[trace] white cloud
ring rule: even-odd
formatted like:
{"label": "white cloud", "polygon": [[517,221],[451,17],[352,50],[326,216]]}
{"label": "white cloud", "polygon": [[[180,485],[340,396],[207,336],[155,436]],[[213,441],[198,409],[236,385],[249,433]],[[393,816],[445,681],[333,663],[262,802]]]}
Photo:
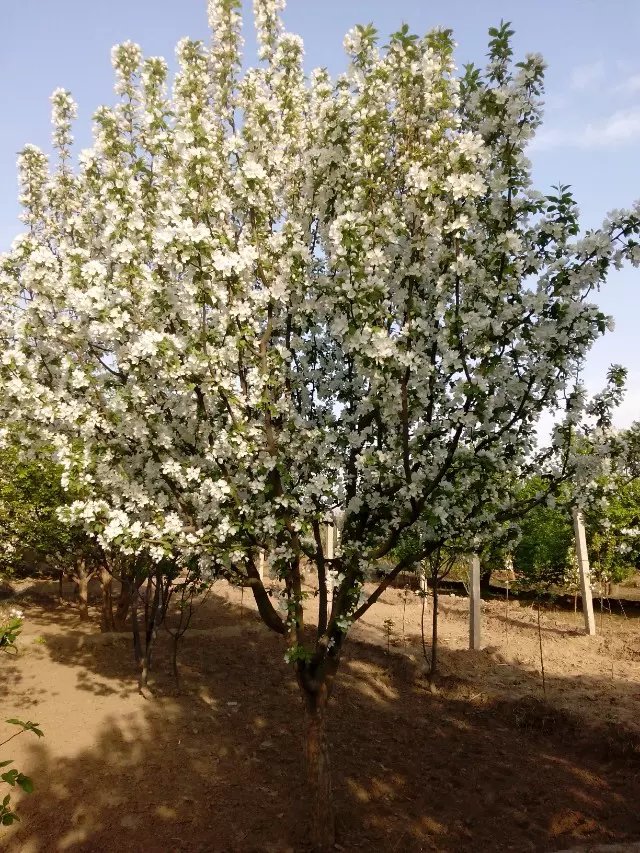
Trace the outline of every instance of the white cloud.
{"label": "white cloud", "polygon": [[637,74],[632,74],[615,88],[615,92],[627,95],[632,95],[640,93],[640,74],[636,73]]}
{"label": "white cloud", "polygon": [[580,128],[553,128],[541,130],[534,139],[530,147],[534,150],[545,150],[561,147],[568,147],[588,149],[601,148],[615,148],[624,146],[640,139],[640,107],[634,107],[616,112],[598,122],[591,122]]}
{"label": "white cloud", "polygon": [[570,77],[570,88],[576,90],[581,91],[592,88],[605,77],[605,65],[603,61],[596,61],[596,62],[575,67],[572,71]]}
{"label": "white cloud", "polygon": [[623,145],[636,140],[640,137],[640,107],[617,111],[603,121],[596,124],[588,124],[581,142],[584,147],[605,147]]}

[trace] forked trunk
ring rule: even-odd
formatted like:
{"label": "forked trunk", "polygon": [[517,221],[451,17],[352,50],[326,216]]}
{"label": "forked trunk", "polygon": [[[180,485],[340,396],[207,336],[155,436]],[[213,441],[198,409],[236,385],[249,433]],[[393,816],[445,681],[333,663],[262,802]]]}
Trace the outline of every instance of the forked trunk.
{"label": "forked trunk", "polygon": [[85,573],[76,575],[77,593],[79,604],[80,614],[83,619],[89,619],[88,604],[88,590],[89,578]]}
{"label": "forked trunk", "polygon": [[305,690],[305,738],[304,745],[306,772],[311,810],[311,840],[314,853],[327,853],[335,848],[335,821],[329,751],[326,732],[326,712],[328,697],[327,685],[323,684],[317,692],[311,693]]}
{"label": "forked trunk", "polygon": [[85,619],[89,619],[88,604],[88,589],[89,583],[94,574],[94,568],[88,568],[86,560],[83,558],[77,561],[73,570],[73,579],[76,585],[76,593],[79,604],[81,618]]}
{"label": "forked trunk", "polygon": [[158,571],[155,580],[150,575],[146,581],[143,612],[144,622],[143,626],[140,625],[139,616],[139,592],[136,588],[133,594],[132,605],[132,626],[135,658],[139,668],[139,676],[138,683],[139,691],[144,695],[143,691],[148,685],[148,679],[151,668],[153,646],[157,636],[157,627],[161,598],[161,575]]}

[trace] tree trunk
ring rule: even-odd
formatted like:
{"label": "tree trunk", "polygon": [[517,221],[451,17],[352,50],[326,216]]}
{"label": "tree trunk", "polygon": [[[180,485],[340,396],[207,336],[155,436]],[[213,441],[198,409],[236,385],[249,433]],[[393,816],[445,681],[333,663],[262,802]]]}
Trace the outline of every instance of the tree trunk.
{"label": "tree trunk", "polygon": [[481,568],[480,577],[480,585],[481,593],[489,593],[490,589],[490,584],[492,573],[492,569]]}
{"label": "tree trunk", "polygon": [[151,667],[151,652],[152,648],[149,644],[144,651],[140,667],[140,671],[138,684],[139,690],[143,695],[144,688],[148,688],[148,679]]}
{"label": "tree trunk", "polygon": [[432,578],[433,588],[433,605],[432,630],[431,663],[428,680],[431,686],[434,682],[437,671],[438,632],[438,608],[439,586],[439,577]]}
{"label": "tree trunk", "polygon": [[75,577],[77,588],[77,593],[81,618],[85,619],[89,619],[88,604],[88,586],[91,575],[87,573],[85,564],[83,559],[76,568]]}
{"label": "tree trunk", "polygon": [[180,637],[181,636],[177,635],[172,638],[173,642],[172,647],[172,668],[176,689],[179,694],[181,691],[181,684],[178,663],[178,649]]}
{"label": "tree trunk", "polygon": [[103,632],[112,632],[116,630],[113,608],[113,599],[112,588],[113,580],[111,575],[105,567],[101,567],[100,572],[100,580],[102,592],[102,610],[101,627]]}
{"label": "tree trunk", "polygon": [[161,591],[160,586],[162,577],[159,571],[154,579],[151,575],[147,577],[144,595],[144,607],[143,614],[144,620],[141,631],[139,616],[139,590],[134,585],[132,599],[132,625],[134,652],[139,671],[138,685],[140,693],[144,696],[144,688],[148,687],[148,679],[151,667],[153,647],[157,636],[157,623],[161,598]]}
{"label": "tree trunk", "polygon": [[130,579],[123,577],[121,580],[121,587],[119,595],[114,619],[117,630],[124,630],[131,608],[134,585]]}
{"label": "tree trunk", "polygon": [[314,853],[327,853],[335,848],[335,821],[329,751],[326,733],[326,710],[328,699],[328,687],[324,682],[316,692],[305,691],[305,735],[304,748],[307,779],[311,809],[311,841]]}
{"label": "tree trunk", "polygon": [[131,601],[132,627],[132,635],[135,663],[141,668],[143,655],[142,651],[140,633],[140,628],[138,616],[138,592],[137,588],[134,588]]}
{"label": "tree trunk", "polygon": [[429,665],[426,647],[425,634],[425,621],[426,599],[427,597],[426,592],[423,592],[421,596],[421,640],[424,660],[425,662],[425,667]]}

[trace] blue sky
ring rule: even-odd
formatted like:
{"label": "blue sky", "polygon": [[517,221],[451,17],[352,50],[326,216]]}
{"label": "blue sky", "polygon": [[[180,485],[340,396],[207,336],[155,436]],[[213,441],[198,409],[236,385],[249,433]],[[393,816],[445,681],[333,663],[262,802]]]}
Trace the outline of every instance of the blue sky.
{"label": "blue sky", "polygon": [[[323,64],[336,74],[344,67],[342,36],[354,24],[372,21],[385,36],[405,21],[419,34],[437,25],[453,28],[458,45],[458,62],[481,61],[486,51],[487,28],[504,18],[514,23],[516,53],[541,52],[548,63],[545,125],[531,153],[536,184],[542,190],[559,181],[572,185],[586,226],[596,226],[609,210],[629,205],[640,196],[638,145],[640,138],[640,3],[627,0],[402,0],[290,0],[285,19],[289,29],[304,37],[308,68]],[[7,249],[19,230],[15,163],[18,150],[28,141],[47,148],[50,129],[48,96],[58,85],[70,89],[80,106],[76,133],[78,149],[90,144],[90,117],[99,104],[112,102],[111,45],[129,39],[140,43],[146,55],[163,55],[172,63],[176,41],[183,36],[207,38],[206,0],[9,0],[4,0],[0,53],[0,115],[0,251]],[[588,359],[584,376],[591,391],[602,387],[608,364],[618,362],[629,368],[628,395],[618,414],[617,424],[623,426],[640,417],[640,269],[615,272],[599,296],[601,307],[615,318],[616,329],[596,344]],[[255,54],[254,39],[247,13],[247,60],[252,63]]]}

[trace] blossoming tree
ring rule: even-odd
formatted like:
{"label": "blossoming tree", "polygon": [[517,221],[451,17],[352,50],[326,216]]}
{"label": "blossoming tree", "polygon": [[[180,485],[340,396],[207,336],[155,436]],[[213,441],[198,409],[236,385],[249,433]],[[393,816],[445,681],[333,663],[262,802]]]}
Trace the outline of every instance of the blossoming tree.
{"label": "blossoming tree", "polygon": [[[100,489],[71,509],[108,546],[153,556],[191,555],[251,588],[262,620],[285,638],[306,708],[306,747],[315,845],[323,850],[333,845],[334,831],[325,713],[347,632],[402,569],[465,530],[469,539],[493,536],[513,509],[507,486],[514,472],[545,474],[551,490],[556,476],[557,449],[538,449],[535,428],[541,411],[564,407],[555,443],[568,436],[585,406],[584,392],[572,382],[587,350],[609,322],[588,297],[626,256],[636,261],[637,213],[619,212],[579,240],[576,207],[566,187],[546,196],[532,189],[525,150],[540,121],[543,62],[537,55],[513,64],[507,26],[491,31],[489,66],[455,75],[451,33],[438,30],[418,39],[404,27],[379,49],[374,27],[357,27],[346,36],[349,69],[334,81],[323,69],[304,76],[302,42],[281,26],[282,0],[255,0],[260,65],[243,72],[239,0],[209,0],[212,45],[183,39],[178,46],[179,70],[169,96],[166,64],[127,42],[113,50],[119,103],[96,113],[93,145],[71,168],[73,101],[65,90],[53,93],[55,166],[33,145],[23,149],[19,162],[26,229],[2,263],[1,296],[5,310],[3,376],[7,408],[54,441],[67,479]],[[364,572],[394,550],[409,530],[422,551],[394,562],[375,590],[365,595]],[[321,530],[328,511],[344,510],[341,553],[327,556]],[[257,570],[258,550],[267,549],[283,590],[275,606]],[[303,582],[303,566],[312,568],[316,597]]]}

